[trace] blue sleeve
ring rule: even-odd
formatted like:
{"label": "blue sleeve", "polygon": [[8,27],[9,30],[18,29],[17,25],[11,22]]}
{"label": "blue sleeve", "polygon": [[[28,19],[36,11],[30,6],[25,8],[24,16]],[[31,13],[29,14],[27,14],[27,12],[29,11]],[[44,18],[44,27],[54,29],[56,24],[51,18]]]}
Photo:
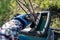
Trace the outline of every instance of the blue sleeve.
{"label": "blue sleeve", "polygon": [[28,14],[23,14],[16,17],[17,18],[21,19],[20,20],[24,25],[23,24],[23,29],[29,24],[33,21],[27,21],[24,17]]}

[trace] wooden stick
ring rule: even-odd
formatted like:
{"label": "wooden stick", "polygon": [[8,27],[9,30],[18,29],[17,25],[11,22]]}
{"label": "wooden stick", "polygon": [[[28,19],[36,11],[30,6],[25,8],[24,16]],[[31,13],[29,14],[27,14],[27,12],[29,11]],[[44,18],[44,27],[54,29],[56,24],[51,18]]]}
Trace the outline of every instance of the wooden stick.
{"label": "wooden stick", "polygon": [[26,14],[27,13],[28,13],[19,3],[17,0],[16,1]]}
{"label": "wooden stick", "polygon": [[[26,8],[27,8],[30,13],[32,13],[29,7],[29,4],[28,6],[25,0],[24,0],[25,4],[23,3],[19,0],[18,1]],[[22,8],[24,11],[23,7]],[[20,6],[21,6],[21,5],[20,4]]]}
{"label": "wooden stick", "polygon": [[35,13],[34,8],[33,8],[31,0],[29,0],[31,6],[33,11],[33,13]]}
{"label": "wooden stick", "polygon": [[29,12],[32,14],[32,13],[29,6],[26,2],[25,0],[24,1]]}
{"label": "wooden stick", "polygon": [[[33,21],[35,22],[35,18],[36,18],[35,14],[33,14],[34,12],[31,11],[29,5],[26,3],[26,1],[24,0],[25,4],[20,1],[19,0],[17,1],[17,0],[16,1],[22,9],[25,11],[25,13],[29,13],[25,11],[25,9],[22,7],[22,5],[25,6],[28,10],[33,18],[34,17]],[[20,5],[19,2],[21,3]],[[32,4],[31,5],[33,7]],[[29,1],[31,3],[30,1]],[[23,4],[21,5],[21,4]],[[18,1],[19,1],[19,2]],[[33,8],[32,9],[33,9]]]}
{"label": "wooden stick", "polygon": [[26,5],[28,10],[33,18],[34,23],[35,21],[34,16],[32,11],[31,10],[29,4],[27,4],[25,0],[24,1]]}
{"label": "wooden stick", "polygon": [[36,22],[37,15],[36,15],[33,7],[32,4],[31,0],[29,0],[31,6],[33,11],[33,15]]}

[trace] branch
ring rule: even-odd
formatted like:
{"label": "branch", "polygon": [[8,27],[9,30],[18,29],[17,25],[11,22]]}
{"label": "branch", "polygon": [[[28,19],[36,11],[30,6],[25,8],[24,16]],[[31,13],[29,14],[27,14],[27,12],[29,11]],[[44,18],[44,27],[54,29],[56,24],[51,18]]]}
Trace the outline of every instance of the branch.
{"label": "branch", "polygon": [[31,0],[29,0],[31,6],[33,11],[33,15],[36,22],[37,15],[36,17],[36,15],[32,4]]}
{"label": "branch", "polygon": [[[25,13],[27,13],[24,8],[22,7],[22,5],[25,6],[28,10],[29,11],[32,17],[36,17],[33,15],[33,12],[32,13],[29,6],[29,4],[27,4],[27,2],[24,0],[25,4],[18,0],[18,1],[16,1],[19,5],[25,11]],[[35,18],[32,20],[35,21]],[[20,5],[19,2],[21,3]],[[21,5],[21,4],[23,4]]]}
{"label": "branch", "polygon": [[18,4],[23,10],[23,12],[24,10],[26,14],[28,12],[20,5],[18,1],[20,0],[17,1],[17,0],[16,1]]}
{"label": "branch", "polygon": [[29,6],[26,2],[25,0],[24,1],[29,12],[32,14],[32,13]]}
{"label": "branch", "polygon": [[21,4],[27,8],[27,6],[25,4],[18,0]]}
{"label": "branch", "polygon": [[28,10],[33,18],[34,23],[35,21],[35,19],[33,13],[30,9],[29,4],[26,4],[28,3],[24,0],[24,1],[26,5]]}
{"label": "branch", "polygon": [[29,0],[31,6],[33,11],[33,13],[35,13],[34,8],[33,8],[31,0]]}
{"label": "branch", "polygon": [[25,5],[25,9],[26,7],[30,13],[32,13],[30,9],[28,4],[27,4],[25,0],[24,0],[25,4],[18,0],[24,7]]}

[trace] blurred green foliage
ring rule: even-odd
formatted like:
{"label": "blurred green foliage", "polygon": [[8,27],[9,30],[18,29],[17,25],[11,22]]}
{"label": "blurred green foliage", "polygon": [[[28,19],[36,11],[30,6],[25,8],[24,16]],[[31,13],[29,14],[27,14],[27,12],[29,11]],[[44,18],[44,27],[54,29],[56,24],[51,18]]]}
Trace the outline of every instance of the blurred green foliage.
{"label": "blurred green foliage", "polygon": [[12,17],[13,13],[14,14],[16,10],[16,4],[15,0],[0,0],[0,26]]}
{"label": "blurred green foliage", "polygon": [[58,18],[54,18],[53,20],[52,27],[55,28],[53,27],[57,28],[60,28],[60,19]]}
{"label": "blurred green foliage", "polygon": [[[0,26],[7,21],[12,18],[13,15],[17,13],[21,13],[20,14],[24,12],[18,5],[16,2],[16,0],[0,0]],[[32,3],[35,11],[39,12],[40,11],[44,11],[48,10],[51,11],[60,12],[60,0],[32,0]],[[60,27],[60,23],[59,25],[60,21],[58,21],[59,19],[52,19],[55,20],[55,21],[53,21],[52,25],[53,24],[52,26],[55,27],[53,26],[57,27],[56,26],[59,27]],[[29,3],[28,0],[26,0],[27,4]],[[56,20],[57,20],[57,21],[56,21]]]}

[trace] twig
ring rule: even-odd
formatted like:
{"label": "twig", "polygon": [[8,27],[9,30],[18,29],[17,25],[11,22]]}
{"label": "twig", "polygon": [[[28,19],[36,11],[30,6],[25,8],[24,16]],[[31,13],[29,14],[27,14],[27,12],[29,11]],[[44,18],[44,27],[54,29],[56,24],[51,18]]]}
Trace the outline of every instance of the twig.
{"label": "twig", "polygon": [[[29,4],[26,3],[26,1],[24,0],[25,4],[18,0],[17,0],[16,1],[19,5],[25,11],[25,13],[29,13],[25,11],[25,9],[22,7],[22,5],[27,8],[30,13],[32,17],[35,17],[35,15],[33,14],[33,12],[30,10]],[[32,20],[35,21],[35,18]],[[21,3],[20,5],[19,2]],[[30,1],[29,2],[31,3]],[[21,5],[21,4],[23,4]],[[31,4],[32,5],[32,4]],[[33,7],[33,6],[32,7]]]}
{"label": "twig", "polygon": [[[30,9],[29,4],[27,4],[25,0],[24,1],[26,5],[28,10],[33,18],[34,23],[35,21],[34,18],[35,20],[33,13]],[[29,2],[30,2],[30,1],[29,0]]]}
{"label": "twig", "polygon": [[36,15],[33,7],[32,4],[31,0],[29,0],[31,6],[33,11],[33,15],[36,22],[37,15],[36,17]]}
{"label": "twig", "polygon": [[16,1],[21,8],[22,8],[25,13],[27,13],[24,8],[20,5],[18,1],[16,0]]}
{"label": "twig", "polygon": [[21,4],[27,8],[25,4],[18,0]]}
{"label": "twig", "polygon": [[18,1],[26,8],[27,8],[30,13],[32,13],[29,7],[29,4],[28,6],[25,0],[24,0],[25,4],[23,3],[19,0]]}
{"label": "twig", "polygon": [[34,8],[33,8],[31,0],[29,0],[31,6],[33,11],[33,13],[35,13]]}
{"label": "twig", "polygon": [[25,0],[24,1],[29,12],[32,14],[32,13],[29,6],[26,2]]}

